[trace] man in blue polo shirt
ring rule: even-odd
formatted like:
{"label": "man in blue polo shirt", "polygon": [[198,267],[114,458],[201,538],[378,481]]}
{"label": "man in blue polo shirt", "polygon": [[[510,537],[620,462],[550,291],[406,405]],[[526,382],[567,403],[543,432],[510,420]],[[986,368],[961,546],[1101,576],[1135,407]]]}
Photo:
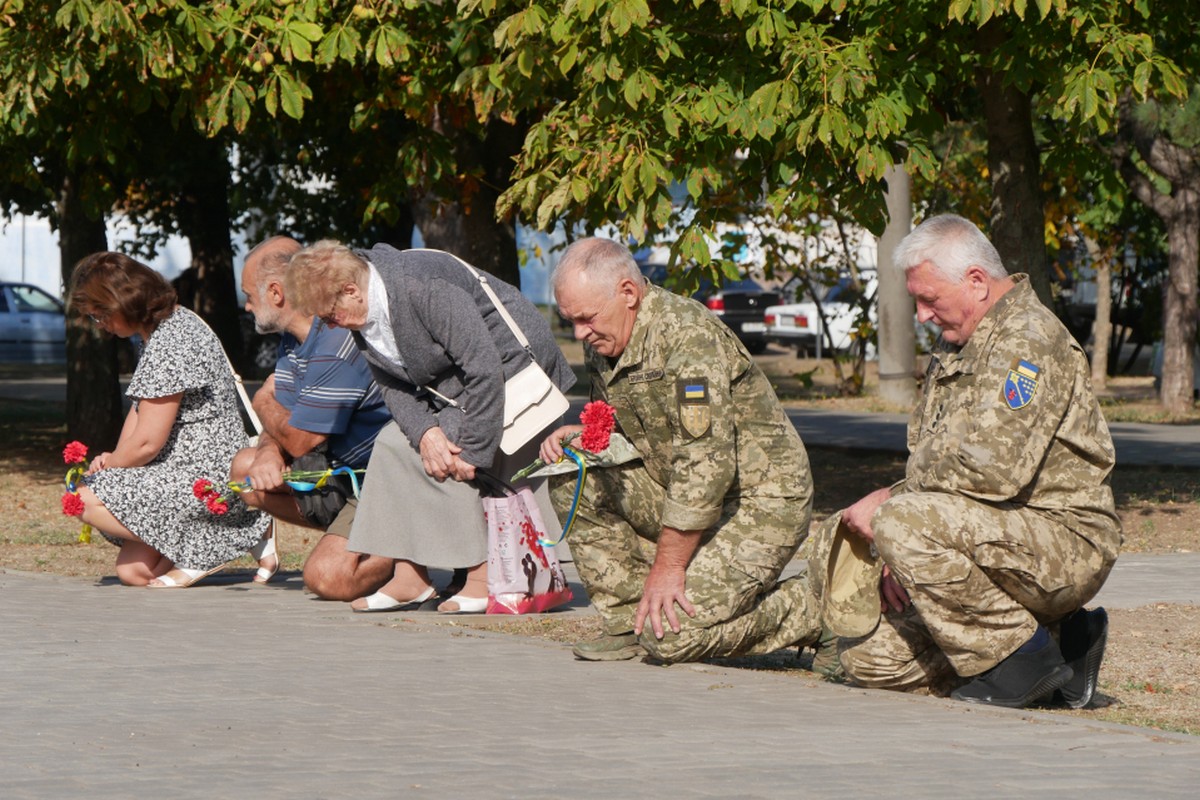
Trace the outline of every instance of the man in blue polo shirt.
{"label": "man in blue polo shirt", "polygon": [[[254,490],[241,495],[248,504],[266,511],[277,519],[326,531],[304,564],[304,580],[308,589],[324,599],[349,600],[375,592],[393,575],[392,559],[350,552],[346,546],[357,503],[350,477],[337,475],[318,491],[295,491],[282,481],[284,469],[321,471],[335,467],[366,468],[378,431],[391,416],[365,362],[347,330],[327,328],[317,318],[297,313],[287,301],[282,280],[288,260],[301,246],[291,238],[276,236],[262,242],[247,255],[241,281],[248,312],[252,313],[259,333],[281,332],[280,352],[275,371],[256,394],[252,404],[264,427],[258,446],[240,451],[231,464],[231,480],[249,479]],[[265,554],[256,580],[265,583],[279,566]]]}

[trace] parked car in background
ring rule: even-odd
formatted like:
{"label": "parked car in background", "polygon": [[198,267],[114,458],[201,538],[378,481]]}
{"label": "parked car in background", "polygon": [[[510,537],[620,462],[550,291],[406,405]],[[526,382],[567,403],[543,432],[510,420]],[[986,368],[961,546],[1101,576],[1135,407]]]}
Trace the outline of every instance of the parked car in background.
{"label": "parked car in background", "polygon": [[62,302],[35,285],[20,283],[0,283],[0,363],[61,364],[66,362],[66,332],[64,308]]}
{"label": "parked car in background", "polygon": [[[828,331],[828,337],[816,302],[810,301],[772,306],[764,310],[765,338],[769,341],[797,348],[798,352],[813,353],[819,358],[832,347],[837,352],[847,351],[856,342],[859,334],[859,307],[861,296],[856,290],[851,276],[843,276],[825,292],[820,304]],[[867,297],[873,297],[877,287],[875,271],[862,271],[860,275],[860,284]],[[875,303],[870,305],[870,322],[876,321]],[[875,349],[873,344],[868,344],[868,357],[873,357]]]}
{"label": "parked car in background", "polygon": [[[765,288],[755,280],[747,278],[741,280],[724,282],[718,287],[704,280],[692,297],[701,303],[724,322],[738,337],[752,354],[762,353],[767,345],[764,310],[779,301],[779,292]],[[639,268],[651,283],[662,285],[668,276],[666,264],[642,263]]]}

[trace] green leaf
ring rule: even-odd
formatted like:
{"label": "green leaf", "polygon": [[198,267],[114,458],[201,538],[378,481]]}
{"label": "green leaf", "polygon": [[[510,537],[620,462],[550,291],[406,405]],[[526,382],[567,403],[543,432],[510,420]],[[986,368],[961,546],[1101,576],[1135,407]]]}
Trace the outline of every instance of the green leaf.
{"label": "green leaf", "polygon": [[299,21],[291,21],[287,26],[289,31],[297,34],[310,42],[317,42],[323,37],[323,31],[321,27],[315,23]]}
{"label": "green leaf", "polygon": [[589,196],[591,189],[590,182],[580,175],[576,175],[571,178],[570,187],[572,198],[579,204],[585,203]]}
{"label": "green leaf", "polygon": [[636,157],[632,156],[627,156],[623,164],[623,170],[620,183],[622,194],[625,200],[632,202],[636,199],[638,192],[638,176],[641,160],[641,156]]}
{"label": "green leaf", "polygon": [[243,81],[239,81],[235,84],[232,96],[232,105],[233,125],[236,132],[241,133],[245,130],[250,118],[252,104],[255,98],[255,91],[249,84]]}
{"label": "green leaf", "polygon": [[570,179],[559,182],[555,188],[542,202],[538,207],[536,216],[538,229],[548,230],[552,222],[557,218],[567,202],[570,189]]}
{"label": "green leaf", "polygon": [[524,46],[517,52],[517,67],[520,74],[526,78],[531,78],[535,64],[535,57],[533,52],[528,46]]}
{"label": "green leaf", "polygon": [[680,134],[680,130],[681,120],[670,104],[664,106],[662,117],[663,116],[664,127],[669,136],[673,138],[678,138]]}
{"label": "green leaf", "polygon": [[574,66],[578,58],[579,52],[577,44],[573,42],[566,49],[559,60],[559,70],[565,78]]}
{"label": "green leaf", "polygon": [[296,120],[303,119],[304,99],[312,97],[311,90],[288,74],[280,74],[280,102],[284,113]]}
{"label": "green leaf", "polygon": [[626,103],[632,108],[636,110],[639,101],[642,95],[641,84],[641,77],[639,72],[635,71],[625,81],[623,87],[623,93]]}
{"label": "green leaf", "polygon": [[273,74],[264,84],[261,90],[260,89],[265,108],[269,115],[274,118],[277,114],[279,102],[279,79],[278,75]]}
{"label": "green leaf", "polygon": [[308,62],[312,60],[312,50],[311,45],[306,38],[289,29],[285,34],[285,45],[283,49],[285,57],[289,61],[293,60],[301,62]]}
{"label": "green leaf", "polygon": [[664,184],[669,177],[660,161],[648,152],[643,158],[639,168],[639,175],[642,192],[647,195],[654,194],[661,180]]}

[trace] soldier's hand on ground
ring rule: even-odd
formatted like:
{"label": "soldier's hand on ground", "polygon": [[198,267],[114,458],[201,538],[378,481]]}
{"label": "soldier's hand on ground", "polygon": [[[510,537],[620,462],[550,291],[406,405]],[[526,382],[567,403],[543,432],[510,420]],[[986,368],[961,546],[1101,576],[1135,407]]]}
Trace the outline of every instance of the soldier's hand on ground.
{"label": "soldier's hand on ground", "polygon": [[556,463],[563,455],[563,440],[570,435],[580,433],[583,429],[583,425],[569,425],[558,428],[545,439],[539,448],[539,457],[546,465]]}
{"label": "soldier's hand on ground", "polygon": [[675,607],[676,603],[689,617],[695,617],[695,609],[686,596],[685,588],[686,570],[682,568],[661,567],[657,564],[651,568],[645,583],[642,597],[637,610],[634,625],[634,632],[640,636],[647,618],[657,639],[662,639],[664,635],[663,616],[665,615],[670,630],[675,633],[680,632],[680,624]]}
{"label": "soldier's hand on ground", "polygon": [[247,472],[246,477],[254,491],[275,491],[283,485],[282,473],[285,467],[285,461],[277,447],[261,447],[256,450],[254,458]]}
{"label": "soldier's hand on ground", "polygon": [[890,498],[890,489],[885,487],[872,492],[850,506],[842,512],[842,523],[853,533],[869,541],[873,541],[874,537],[871,522],[873,516],[880,506]]}
{"label": "soldier's hand on ground", "polygon": [[427,430],[420,440],[420,451],[423,467],[429,476],[440,482],[453,475],[455,457],[461,452],[462,448],[449,441],[440,427],[435,426]]}
{"label": "soldier's hand on ground", "polygon": [[884,565],[880,581],[881,613],[892,611],[898,612],[903,611],[912,603],[905,590],[892,574],[889,566]]}

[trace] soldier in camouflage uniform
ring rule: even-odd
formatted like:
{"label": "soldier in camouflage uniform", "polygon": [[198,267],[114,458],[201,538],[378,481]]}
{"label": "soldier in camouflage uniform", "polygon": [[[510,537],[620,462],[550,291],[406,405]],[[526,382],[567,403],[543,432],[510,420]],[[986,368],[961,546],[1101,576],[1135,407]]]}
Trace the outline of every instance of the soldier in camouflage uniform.
{"label": "soldier in camouflage uniform", "polygon": [[[591,599],[603,619],[606,636],[576,646],[575,655],[588,660],[628,659],[644,651],[667,664],[709,657],[764,653],[815,638],[819,631],[818,613],[804,577],[778,582],[779,575],[807,534],[812,504],[812,480],[805,449],[767,380],[731,331],[698,303],[647,284],[625,246],[604,239],[585,239],[569,247],[553,277],[560,313],[574,324],[576,338],[584,341],[594,396],[614,406],[617,423],[642,456],[639,462],[589,471],[571,537],[572,556]],[[554,432],[542,445],[541,457],[549,463],[560,457],[563,437],[580,429],[569,425]],[[561,515],[569,508],[575,478],[560,479],[551,494]]]}
{"label": "soldier in camouflage uniform", "polygon": [[[851,532],[872,541],[888,573],[880,584],[887,613],[868,610],[879,622],[873,633],[840,642],[841,663],[854,682],[875,688],[952,690],[956,699],[1023,708],[1058,691],[1065,703],[1079,708],[1091,700],[1108,626],[1103,609],[1081,610],[1101,587],[1117,557],[1122,535],[1108,479],[1115,460],[1112,440],[1092,390],[1085,353],[1053,313],[1039,302],[1025,275],[1007,275],[991,242],[969,221],[948,214],[925,222],[903,241],[895,254],[923,323],[931,320],[942,328],[941,348],[933,356],[908,432],[909,457],[904,481],[866,497],[842,513],[841,522]],[[1063,619],[1060,648],[1045,626]]]}

